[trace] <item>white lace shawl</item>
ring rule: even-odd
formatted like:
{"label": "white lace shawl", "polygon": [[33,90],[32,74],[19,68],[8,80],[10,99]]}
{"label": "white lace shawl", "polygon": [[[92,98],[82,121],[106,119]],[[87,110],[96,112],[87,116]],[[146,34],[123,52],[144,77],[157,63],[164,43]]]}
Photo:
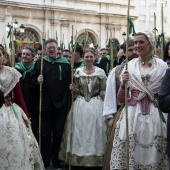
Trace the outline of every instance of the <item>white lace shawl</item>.
{"label": "white lace shawl", "polygon": [[2,66],[1,70],[0,71],[0,88],[4,94],[4,96],[7,96],[9,93],[16,85],[19,81],[22,76],[15,68],[13,68],[6,66]]}
{"label": "white lace shawl", "polygon": [[[140,91],[140,93],[138,99],[139,100],[145,96],[146,96],[147,94],[152,101],[152,97],[155,94],[158,93],[161,83],[167,68],[168,67],[166,63],[161,59],[154,57],[154,67],[150,70],[147,73],[147,74],[150,78],[149,79],[149,84],[146,89],[145,86],[142,80],[142,74],[139,66],[139,62],[140,62],[138,58],[136,58],[132,60],[128,63],[128,69],[130,77],[129,85],[130,89],[136,89]],[[130,92],[129,94],[129,98],[131,96]],[[121,72],[123,73],[125,69],[124,67],[124,70]],[[150,94],[152,94],[153,95],[151,96]],[[149,91],[151,92],[148,92]]]}

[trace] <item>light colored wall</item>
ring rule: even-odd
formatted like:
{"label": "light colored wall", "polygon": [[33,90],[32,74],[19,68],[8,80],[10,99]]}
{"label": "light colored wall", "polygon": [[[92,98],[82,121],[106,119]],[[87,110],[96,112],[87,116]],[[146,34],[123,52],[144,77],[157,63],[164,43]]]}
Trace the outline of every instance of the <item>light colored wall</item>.
{"label": "light colored wall", "polygon": [[[135,26],[138,31],[140,30],[147,29],[151,31],[154,29],[153,19],[154,13],[155,11],[156,17],[156,28],[158,29],[159,33],[160,34],[161,34],[162,28],[161,10],[161,8],[162,0],[155,0],[157,1],[149,0],[145,0],[146,2],[146,6],[142,6],[140,2],[144,0],[136,0],[136,13],[139,17],[140,18],[135,21]],[[164,27],[165,36],[170,36],[170,2],[169,0],[167,0],[167,7],[165,7],[163,8],[164,18],[167,18],[166,23],[165,21],[163,25]],[[141,15],[142,16],[146,16],[146,18],[145,22],[140,22]],[[151,4],[152,2],[156,2],[156,7],[155,7],[152,5]]]}
{"label": "light colored wall", "polygon": [[[118,0],[120,1],[107,0],[107,2],[100,0],[32,0],[26,1],[30,3],[23,2],[23,0],[15,0],[5,1],[1,0],[0,3],[0,11],[2,11],[2,15],[0,12],[1,17],[3,14],[3,19],[0,18],[0,27],[2,31],[0,33],[0,40],[3,36],[7,36],[5,29],[5,25],[15,19],[17,20],[19,24],[23,24],[27,27],[35,29],[41,37],[42,33],[43,27],[45,28],[45,33],[49,32],[50,37],[54,38],[57,30],[59,41],[60,42],[64,33],[64,42],[67,48],[68,41],[70,41],[72,33],[72,24],[74,27],[74,36],[77,30],[78,35],[85,30],[87,30],[92,33],[96,38],[99,47],[104,47],[106,39],[106,28],[108,28],[108,32],[112,31],[112,35],[119,39],[123,43],[122,32],[126,31],[127,19],[126,15],[127,13],[127,0]],[[136,19],[134,1],[132,0],[130,14],[133,20]],[[9,39],[5,41],[9,42]]]}

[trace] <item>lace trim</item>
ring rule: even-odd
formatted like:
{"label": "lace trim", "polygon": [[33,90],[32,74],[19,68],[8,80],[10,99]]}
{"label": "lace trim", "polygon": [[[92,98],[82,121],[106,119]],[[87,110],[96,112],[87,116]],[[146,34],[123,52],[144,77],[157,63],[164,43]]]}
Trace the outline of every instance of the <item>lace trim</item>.
{"label": "lace trim", "polygon": [[8,95],[6,94],[10,94],[9,93],[16,85],[19,81],[19,79],[23,76],[15,69],[7,66],[3,66],[1,70],[0,71],[0,81],[1,89],[3,92],[5,97],[6,96]]}

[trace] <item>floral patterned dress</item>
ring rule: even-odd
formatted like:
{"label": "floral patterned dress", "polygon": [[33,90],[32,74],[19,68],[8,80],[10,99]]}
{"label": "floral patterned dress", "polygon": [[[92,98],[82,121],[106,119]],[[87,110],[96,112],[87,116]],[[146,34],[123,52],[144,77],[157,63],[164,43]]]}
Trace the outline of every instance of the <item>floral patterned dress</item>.
{"label": "floral patterned dress", "polygon": [[0,165],[0,169],[3,170],[44,170],[44,166],[42,160],[39,150],[39,148],[30,126],[26,125],[25,121],[29,122],[26,114],[23,110],[25,110],[25,103],[21,107],[17,104],[14,101],[9,95],[12,89],[15,91],[14,96],[19,97],[20,103],[24,103],[22,95],[20,94],[20,90],[17,85],[21,76],[19,72],[12,68],[5,66],[3,66],[0,71],[0,87],[4,94],[6,101],[0,109]]}

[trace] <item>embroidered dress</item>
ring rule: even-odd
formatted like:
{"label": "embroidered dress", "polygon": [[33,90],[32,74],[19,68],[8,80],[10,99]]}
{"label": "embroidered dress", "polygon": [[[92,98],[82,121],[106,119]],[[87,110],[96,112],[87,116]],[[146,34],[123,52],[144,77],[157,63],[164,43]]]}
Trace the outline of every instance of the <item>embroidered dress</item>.
{"label": "embroidered dress", "polygon": [[32,133],[30,126],[28,128],[24,122],[24,120],[28,120],[27,116],[26,115],[19,105],[13,102],[13,101],[9,95],[11,91],[15,88],[16,84],[18,83],[21,76],[20,73],[13,68],[3,66],[0,71],[0,81],[1,89],[3,92],[6,99],[6,101],[0,109],[0,141],[1,139],[0,146],[0,169],[3,170],[44,170],[44,166],[42,162],[41,157],[39,150],[38,145]]}
{"label": "embroidered dress", "polygon": [[[142,68],[141,63],[138,58],[134,59],[128,63],[128,69],[130,77],[129,82],[129,94],[128,109],[129,131],[129,156],[130,170],[138,170],[136,169],[145,170],[168,170],[168,164],[165,152],[166,144],[166,123],[163,122],[160,116],[158,109],[155,104],[154,100],[157,96],[163,76],[164,76],[167,66],[165,62],[160,59],[154,57],[152,67],[147,69]],[[124,108],[116,125],[115,135],[114,138],[112,151],[110,165],[110,169],[113,170],[117,169],[120,170],[126,169],[126,117],[125,108]],[[165,120],[167,116],[164,114]]]}
{"label": "embroidered dress", "polygon": [[[98,166],[102,166],[103,156],[105,150],[106,136],[106,126],[104,120],[102,116],[103,108],[103,101],[100,95],[105,93],[106,83],[106,76],[103,70],[95,66],[95,72],[89,75],[84,74],[83,67],[76,70],[74,77],[75,77],[75,82],[76,86],[80,91],[80,92],[76,99],[74,103],[73,114],[73,127],[72,132],[73,130],[72,139],[72,166],[85,166],[89,167]],[[60,151],[59,159],[69,162],[70,144],[70,129],[71,113],[69,113],[67,122],[61,146],[61,150],[65,148],[65,153],[64,151]]]}

